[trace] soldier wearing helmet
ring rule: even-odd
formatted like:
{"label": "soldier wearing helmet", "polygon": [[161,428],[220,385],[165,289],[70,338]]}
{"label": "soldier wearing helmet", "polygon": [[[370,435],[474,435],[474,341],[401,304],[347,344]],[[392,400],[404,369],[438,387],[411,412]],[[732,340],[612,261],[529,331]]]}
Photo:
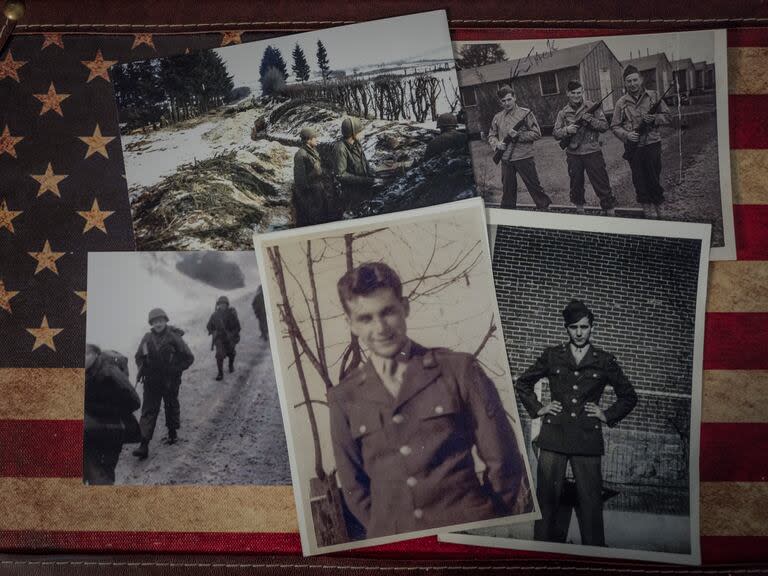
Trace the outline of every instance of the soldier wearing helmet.
{"label": "soldier wearing helmet", "polygon": [[457,130],[458,124],[456,116],[451,113],[444,113],[438,116],[436,124],[441,133],[428,143],[425,151],[424,160],[428,160],[433,157],[438,156],[444,151],[452,149],[461,149],[466,150],[468,140],[466,134]]}
{"label": "soldier wearing helmet", "polygon": [[317,148],[318,136],[316,131],[310,127],[303,127],[300,132],[302,144],[294,156],[294,188],[292,199],[296,226],[302,226],[323,223],[337,219],[332,211],[324,183],[324,175],[320,156]]}
{"label": "soldier wearing helmet", "polygon": [[234,361],[236,354],[236,346],[240,339],[241,328],[236,310],[230,306],[228,298],[220,295],[216,303],[216,307],[207,324],[208,335],[212,335],[212,346],[216,351],[215,355],[218,371],[215,379],[219,381],[223,380],[223,360],[228,357],[229,373],[234,372]]}
{"label": "soldier wearing helmet", "polygon": [[148,447],[153,435],[162,402],[165,410],[165,419],[168,432],[166,442],[171,445],[177,441],[177,430],[180,426],[180,406],[178,398],[182,372],[191,366],[194,361],[194,356],[182,337],[185,331],[168,324],[169,318],[163,309],[156,308],[149,311],[148,320],[151,328],[142,339],[135,357],[139,373],[137,380],[143,382],[142,414],[140,420],[141,444],[132,454],[141,459],[146,459],[148,455]]}
{"label": "soldier wearing helmet", "polygon": [[342,139],[335,143],[333,153],[333,173],[343,208],[348,209],[371,197],[373,187],[382,185],[383,181],[376,177],[365,155],[361,142],[363,127],[361,120],[355,117],[346,117],[342,120],[341,127]]}

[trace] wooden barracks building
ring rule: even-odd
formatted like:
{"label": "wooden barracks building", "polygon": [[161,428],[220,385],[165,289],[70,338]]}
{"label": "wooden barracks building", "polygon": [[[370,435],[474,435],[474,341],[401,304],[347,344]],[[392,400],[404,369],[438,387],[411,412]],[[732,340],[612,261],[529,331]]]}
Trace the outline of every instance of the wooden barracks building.
{"label": "wooden barracks building", "polygon": [[504,84],[512,84],[516,90],[518,104],[532,109],[541,127],[549,130],[554,124],[557,113],[567,102],[566,87],[570,80],[579,80],[583,85],[586,99],[596,101],[613,91],[603,104],[604,111],[610,114],[623,91],[622,65],[603,40],[593,42],[540,54],[533,54],[522,59],[505,61],[458,71],[462,99],[467,116],[467,127],[470,134],[487,133],[494,113],[500,109],[496,94],[497,89]]}

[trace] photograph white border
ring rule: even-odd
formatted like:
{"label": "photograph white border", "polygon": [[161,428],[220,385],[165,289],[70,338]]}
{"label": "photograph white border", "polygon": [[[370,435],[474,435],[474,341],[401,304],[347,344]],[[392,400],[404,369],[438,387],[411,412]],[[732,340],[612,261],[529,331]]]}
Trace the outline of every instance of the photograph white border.
{"label": "photograph white border", "polygon": [[696,239],[702,242],[699,261],[699,272],[696,303],[692,380],[691,387],[689,474],[689,492],[690,554],[682,554],[622,548],[614,548],[544,542],[529,540],[451,533],[442,533],[437,537],[440,541],[460,544],[609,558],[616,558],[697,565],[701,563],[700,537],[699,476],[701,414],[705,317],[708,273],[708,249],[711,232],[711,224],[637,220],[620,218],[532,212],[498,209],[488,209],[489,235],[494,240],[497,227],[504,226],[577,231],[598,233],[691,239]]}
{"label": "photograph white border", "polygon": [[[622,39],[626,37],[658,36],[663,35],[713,33],[714,46],[715,83],[719,176],[724,245],[720,247],[709,247],[709,261],[736,260],[737,256],[734,224],[729,119],[728,62],[727,29],[706,29],[704,30],[660,32],[653,33],[621,35]],[[507,38],[464,41],[454,41],[454,53],[456,44],[479,44],[517,42],[543,39],[531,37],[532,38]],[[619,36],[614,34],[602,35],[597,34],[580,37],[560,36],[551,37],[555,40],[561,38],[569,40],[591,40]],[[670,220],[643,220],[641,222],[674,222],[682,225],[686,222]],[[630,222],[631,217],[622,219]]]}
{"label": "photograph white border", "polygon": [[[296,447],[290,415],[290,408],[284,388],[285,384],[280,356],[279,334],[277,329],[270,329],[269,334],[277,386],[288,449],[294,494],[303,555],[308,556],[385,544],[440,534],[448,530],[468,530],[535,521],[541,517],[534,490],[531,495],[534,505],[533,511],[528,513],[469,523],[356,541],[319,548],[316,543],[314,525],[311,518],[307,518],[307,513],[311,508],[307,479],[298,476]],[[329,233],[337,234],[357,229],[365,229],[381,224],[398,225],[421,220],[428,222],[431,217],[452,212],[480,212],[482,221],[487,231],[486,211],[482,199],[477,197],[469,199],[401,212],[262,234],[254,234],[254,244],[261,277],[263,281],[266,310],[270,327],[281,326],[273,314],[272,296],[267,279],[271,277],[266,265],[266,247],[290,239],[299,239],[303,237],[321,237]],[[490,245],[487,234],[481,234],[484,239],[483,249],[487,259],[491,282],[490,290],[495,311],[498,318],[498,304],[492,278]],[[523,439],[518,437],[529,482],[532,486],[532,472],[524,451]],[[509,383],[509,394],[514,394],[509,364],[505,360],[505,376]],[[503,343],[503,332],[499,324],[498,336]]]}

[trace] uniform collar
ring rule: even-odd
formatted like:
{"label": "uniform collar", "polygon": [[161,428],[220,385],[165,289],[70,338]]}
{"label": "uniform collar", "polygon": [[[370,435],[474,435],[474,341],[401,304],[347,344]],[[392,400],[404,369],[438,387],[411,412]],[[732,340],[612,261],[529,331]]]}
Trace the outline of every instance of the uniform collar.
{"label": "uniform collar", "polygon": [[586,106],[586,100],[584,99],[583,98],[581,104],[577,107],[573,106],[570,101],[569,101],[567,105],[573,112],[578,113],[582,108]]}
{"label": "uniform collar", "polygon": [[575,369],[576,367],[583,368],[595,364],[599,358],[600,350],[590,341],[589,349],[578,365],[570,349],[570,340],[557,348],[558,354],[562,361]]}
{"label": "uniform collar", "polygon": [[[400,355],[407,350],[407,365],[398,397],[394,400],[395,404],[394,409],[398,408],[404,404],[433,382],[440,375],[441,369],[434,356],[434,352],[410,340]],[[374,359],[370,357],[363,367],[363,375],[360,384],[364,389],[363,397],[370,401],[391,405],[393,401],[392,395],[386,389],[374,365]]]}
{"label": "uniform collar", "polygon": [[631,100],[636,104],[640,102],[646,95],[650,98],[650,95],[646,89],[642,89],[639,93],[638,97],[636,98],[633,96],[628,91],[626,94],[629,98]]}

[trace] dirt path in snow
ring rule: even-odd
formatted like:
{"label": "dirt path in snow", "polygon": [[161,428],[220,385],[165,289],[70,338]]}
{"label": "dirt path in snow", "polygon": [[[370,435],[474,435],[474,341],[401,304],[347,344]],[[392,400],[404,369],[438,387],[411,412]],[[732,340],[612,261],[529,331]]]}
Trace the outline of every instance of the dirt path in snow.
{"label": "dirt path in snow", "polygon": [[[214,354],[210,349],[210,340],[187,338],[195,357],[195,363],[183,376],[180,392],[181,424],[178,443],[166,446],[161,440],[166,434],[164,413],[161,409],[147,461],[140,461],[130,454],[136,445],[125,446],[116,470],[116,484],[290,484],[290,470],[271,357],[268,342],[261,339],[257,321],[246,299],[234,303],[242,324],[241,341],[238,346],[234,374],[226,372],[223,382],[215,382],[216,368]],[[205,326],[209,315],[207,310],[194,324],[195,329]]]}

